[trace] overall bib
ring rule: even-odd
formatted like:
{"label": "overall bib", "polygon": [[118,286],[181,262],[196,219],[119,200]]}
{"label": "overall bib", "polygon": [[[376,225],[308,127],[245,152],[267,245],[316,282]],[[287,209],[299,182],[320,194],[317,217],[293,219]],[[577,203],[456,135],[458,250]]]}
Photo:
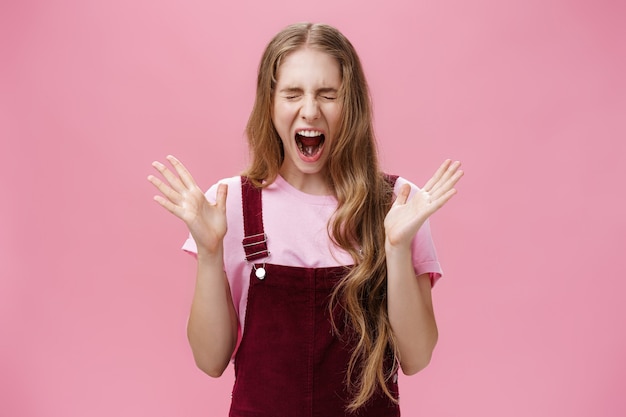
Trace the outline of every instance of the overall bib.
{"label": "overall bib", "polygon": [[[351,340],[339,336],[333,331],[329,316],[328,301],[334,285],[345,276],[348,268],[342,267],[307,268],[258,263],[251,270],[243,337],[235,357],[235,380],[229,417],[331,417],[351,415],[362,417],[400,417],[399,407],[391,402],[382,392],[377,392],[364,407],[353,414],[347,414],[345,408],[349,401],[345,380],[346,369],[353,347]],[[242,196],[245,236],[243,244],[249,262],[269,256],[265,233],[263,229],[261,191],[242,177]],[[344,331],[343,311],[336,311],[334,320],[342,336]],[[390,390],[397,399],[397,377],[387,383]]]}

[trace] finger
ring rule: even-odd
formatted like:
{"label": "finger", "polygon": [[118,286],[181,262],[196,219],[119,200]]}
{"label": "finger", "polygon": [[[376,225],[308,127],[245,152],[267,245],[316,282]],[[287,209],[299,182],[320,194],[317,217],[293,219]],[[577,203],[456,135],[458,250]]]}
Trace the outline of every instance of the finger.
{"label": "finger", "polygon": [[409,185],[410,184],[403,184],[400,189],[399,193],[394,202],[393,205],[401,205],[406,204],[407,201],[410,194],[411,189]]}
{"label": "finger", "polygon": [[172,155],[168,155],[166,158],[172,165],[178,174],[182,183],[189,189],[197,188],[197,185],[191,174],[185,166],[176,158]]}
{"label": "finger", "polygon": [[446,204],[457,192],[456,188],[452,188],[445,193],[436,200],[434,202],[435,207],[435,211],[438,210]]}
{"label": "finger", "polygon": [[426,191],[430,192],[437,182],[438,182],[448,169],[451,163],[451,160],[447,158],[437,170],[433,176],[427,182],[422,188]]}
{"label": "finger", "polygon": [[165,165],[158,161],[153,161],[152,165],[168,182],[171,187],[178,192],[182,192],[183,189],[186,188],[182,181],[165,166]]}
{"label": "finger", "polygon": [[150,182],[169,200],[176,203],[180,201],[180,194],[175,191],[169,186],[158,178],[152,175],[148,175],[148,181]]}
{"label": "finger", "polygon": [[453,188],[462,177],[464,175],[464,171],[460,170],[455,171],[450,177],[446,179],[444,183],[436,187],[434,191],[431,192],[431,196],[435,199],[439,198]]}
{"label": "finger", "polygon": [[180,207],[174,204],[170,201],[163,197],[158,195],[157,195],[153,197],[155,201],[171,213],[180,218],[181,218]]}
{"label": "finger", "polygon": [[455,176],[459,169],[461,165],[460,161],[452,162],[438,179],[436,183],[433,186],[431,190],[433,192],[446,185],[450,179]]}

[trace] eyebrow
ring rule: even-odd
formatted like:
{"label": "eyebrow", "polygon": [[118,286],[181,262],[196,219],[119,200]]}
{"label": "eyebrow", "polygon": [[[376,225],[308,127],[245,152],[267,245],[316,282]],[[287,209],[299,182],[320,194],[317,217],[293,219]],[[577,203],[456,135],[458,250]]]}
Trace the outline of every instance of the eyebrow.
{"label": "eyebrow", "polygon": [[[303,92],[303,89],[298,87],[286,87],[279,90],[280,93],[296,93]],[[318,94],[323,93],[337,93],[338,89],[331,87],[324,87],[316,90],[317,95]]]}

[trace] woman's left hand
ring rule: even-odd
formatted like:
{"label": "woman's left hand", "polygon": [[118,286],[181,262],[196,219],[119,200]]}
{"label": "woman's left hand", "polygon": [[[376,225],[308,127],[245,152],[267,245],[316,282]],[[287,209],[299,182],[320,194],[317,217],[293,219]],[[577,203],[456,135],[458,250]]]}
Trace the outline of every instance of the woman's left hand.
{"label": "woman's left hand", "polygon": [[463,175],[463,171],[459,169],[462,164],[458,161],[446,160],[439,168],[430,180],[409,200],[409,196],[411,189],[408,183],[402,186],[396,199],[385,219],[384,224],[386,236],[386,245],[393,247],[404,247],[409,248],[412,240],[419,229],[429,217],[439,209],[456,194],[455,185]]}

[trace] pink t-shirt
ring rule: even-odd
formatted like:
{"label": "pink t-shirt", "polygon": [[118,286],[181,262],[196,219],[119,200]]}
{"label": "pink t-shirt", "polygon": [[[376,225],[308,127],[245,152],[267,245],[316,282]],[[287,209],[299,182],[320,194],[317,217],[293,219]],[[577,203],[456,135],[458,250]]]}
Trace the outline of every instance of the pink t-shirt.
{"label": "pink t-shirt", "polygon": [[[281,265],[311,268],[350,265],[354,263],[349,254],[333,245],[329,238],[327,228],[328,220],[336,209],[337,201],[333,196],[322,196],[306,194],[296,189],[279,175],[275,181],[262,191],[263,222],[270,254],[268,258],[255,261]],[[219,181],[228,185],[227,203],[227,218],[228,230],[224,239],[224,262],[226,275],[229,281],[233,302],[239,318],[240,329],[244,329],[247,296],[252,265],[246,261],[242,241],[244,234],[241,195],[241,178],[237,176]],[[429,223],[427,221],[420,229],[412,242],[413,262],[416,275],[430,273],[432,284],[441,277],[442,272],[431,236]],[[193,254],[197,253],[196,243],[190,235],[183,246],[184,250]],[[412,186],[411,196],[419,188],[402,178],[398,178],[395,188],[396,193],[401,185],[408,183]],[[210,202],[215,203],[217,183],[207,191],[206,196]]]}

